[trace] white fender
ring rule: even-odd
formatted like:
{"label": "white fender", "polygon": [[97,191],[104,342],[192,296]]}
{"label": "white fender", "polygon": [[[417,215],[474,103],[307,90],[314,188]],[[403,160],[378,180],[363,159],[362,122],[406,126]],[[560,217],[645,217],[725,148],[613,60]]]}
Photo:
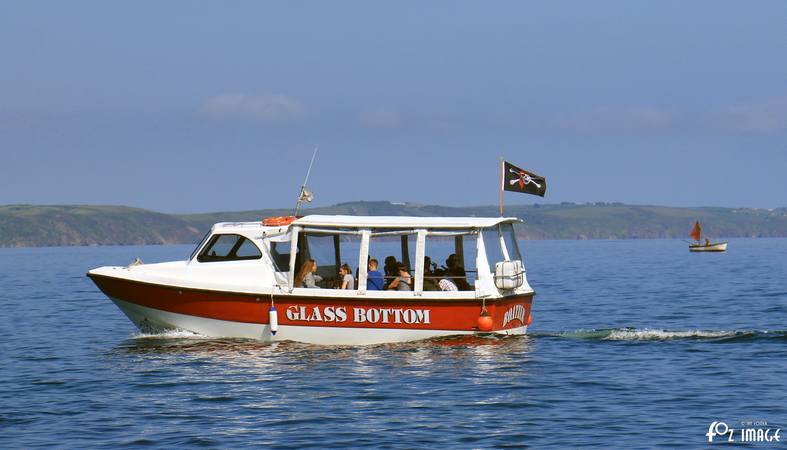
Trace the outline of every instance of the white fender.
{"label": "white fender", "polygon": [[278,323],[277,312],[274,306],[272,304],[271,307],[269,311],[269,321],[271,333],[273,335],[275,335],[278,329]]}

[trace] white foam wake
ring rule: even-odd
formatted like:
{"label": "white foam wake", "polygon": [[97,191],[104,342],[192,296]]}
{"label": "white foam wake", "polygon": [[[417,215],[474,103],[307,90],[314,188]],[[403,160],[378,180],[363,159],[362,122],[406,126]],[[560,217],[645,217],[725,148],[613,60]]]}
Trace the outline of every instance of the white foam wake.
{"label": "white foam wake", "polygon": [[612,330],[609,335],[603,338],[607,340],[665,340],[695,338],[722,338],[735,336],[738,333],[734,331],[708,331],[698,330],[672,331],[656,329],[619,329],[617,330]]}
{"label": "white foam wake", "polygon": [[154,333],[140,332],[132,336],[135,339],[211,339],[210,337],[198,334],[190,331],[182,330],[168,330]]}

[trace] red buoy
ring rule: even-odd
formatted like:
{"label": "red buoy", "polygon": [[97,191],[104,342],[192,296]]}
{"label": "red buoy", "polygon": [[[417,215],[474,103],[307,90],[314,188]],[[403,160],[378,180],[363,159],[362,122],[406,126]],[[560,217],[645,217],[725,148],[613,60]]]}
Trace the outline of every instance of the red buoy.
{"label": "red buoy", "polygon": [[493,328],[493,318],[485,311],[483,311],[477,320],[478,328],[481,331],[491,331]]}

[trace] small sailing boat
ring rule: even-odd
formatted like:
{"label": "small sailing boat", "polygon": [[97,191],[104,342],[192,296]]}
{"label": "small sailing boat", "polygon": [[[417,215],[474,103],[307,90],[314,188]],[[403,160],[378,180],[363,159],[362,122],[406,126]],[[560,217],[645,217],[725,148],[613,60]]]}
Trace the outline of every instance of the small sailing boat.
{"label": "small sailing boat", "polygon": [[689,235],[698,242],[695,244],[690,243],[689,248],[690,252],[723,252],[727,250],[727,242],[723,242],[715,243],[711,242],[709,238],[705,237],[704,239],[704,243],[701,241],[702,237],[702,229],[700,223],[696,221]]}

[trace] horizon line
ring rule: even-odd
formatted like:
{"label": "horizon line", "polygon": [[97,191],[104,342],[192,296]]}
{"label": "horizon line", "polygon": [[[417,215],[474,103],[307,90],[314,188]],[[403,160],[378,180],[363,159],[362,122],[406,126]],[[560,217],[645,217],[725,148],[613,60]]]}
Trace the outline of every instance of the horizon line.
{"label": "horizon line", "polygon": [[[658,204],[637,204],[605,201],[583,202],[576,202],[565,201],[553,203],[518,203],[506,205],[504,207],[530,207],[553,206],[617,206],[640,207],[652,207],[690,209],[716,208],[733,210],[738,209],[774,211],[787,208],[787,206],[767,207],[733,206],[698,205],[692,206],[681,206]],[[266,207],[231,210],[216,210],[197,212],[169,212],[156,210],[143,207],[119,204],[62,203],[58,204],[13,203],[15,204],[0,204],[0,208],[15,207],[120,207],[147,211],[170,215],[193,215],[223,213],[233,213],[252,212],[264,210],[287,210],[293,208],[287,207]],[[339,202],[329,205],[310,206],[301,210],[306,211],[314,209],[335,207],[349,204],[368,203],[386,203],[393,206],[416,208],[436,207],[456,209],[469,208],[499,208],[497,204],[490,204],[455,206],[407,201],[373,200],[355,200]]]}

